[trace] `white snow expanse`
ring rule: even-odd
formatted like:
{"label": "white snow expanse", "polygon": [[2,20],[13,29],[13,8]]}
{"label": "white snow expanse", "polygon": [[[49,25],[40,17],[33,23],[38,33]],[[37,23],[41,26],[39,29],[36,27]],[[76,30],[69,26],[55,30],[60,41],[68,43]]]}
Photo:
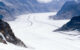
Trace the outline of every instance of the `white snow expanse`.
{"label": "white snow expanse", "polygon": [[[60,20],[56,21],[58,20],[53,20],[49,19],[49,17],[48,16],[57,14],[55,13],[36,13],[34,14],[22,15],[18,17],[17,18],[15,21],[10,21],[8,22],[12,28],[14,33],[15,33],[15,35],[19,38],[26,44],[28,48],[19,47],[12,44],[8,43],[8,45],[6,45],[2,43],[0,43],[0,50],[80,50],[80,42],[79,35],[76,35],[79,33],[75,31],[71,32],[64,32],[67,34],[63,34],[63,32],[53,32],[53,30],[57,29],[57,28],[62,26],[64,24],[70,20]],[[71,35],[67,35],[69,34],[73,34],[76,36]]]}

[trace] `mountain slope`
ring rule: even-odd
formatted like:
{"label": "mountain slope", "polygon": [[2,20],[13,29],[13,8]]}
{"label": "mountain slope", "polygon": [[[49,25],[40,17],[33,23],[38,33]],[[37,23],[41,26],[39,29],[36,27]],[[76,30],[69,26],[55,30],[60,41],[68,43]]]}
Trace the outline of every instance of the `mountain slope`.
{"label": "mountain slope", "polygon": [[21,46],[26,47],[27,47],[21,40],[16,37],[11,28],[9,24],[6,22],[0,19],[0,42],[5,43],[3,44],[7,44],[7,42],[11,43],[15,45],[23,47]]}
{"label": "mountain slope", "polygon": [[12,19],[9,17],[10,19],[7,18],[7,17],[4,19],[11,20],[12,20],[16,18],[13,16],[16,16],[27,13],[36,13],[49,12],[58,11],[66,1],[72,1],[70,0],[63,0],[59,1],[55,0],[51,0],[53,1],[49,3],[40,3],[39,1],[35,0],[13,0],[15,1],[11,0],[2,0],[0,1],[4,3],[8,6],[7,10],[8,9],[10,13],[13,17]]}
{"label": "mountain slope", "polygon": [[[58,4],[57,3],[54,3],[54,1],[51,2],[50,3],[40,3],[37,0],[28,0],[26,1],[26,0],[15,0],[13,1],[13,0],[1,0],[0,2],[2,2],[5,6],[3,6],[4,7],[5,14],[7,14],[7,15],[5,15],[6,17],[4,17],[4,20],[14,20],[16,18],[15,16],[21,15],[21,14],[25,14],[25,13],[40,13],[40,12],[53,12],[53,11],[57,11],[61,6],[64,3],[58,2]],[[56,6],[55,5],[56,5]],[[8,17],[7,17],[8,16]]]}
{"label": "mountain slope", "polygon": [[76,16],[72,18],[68,23],[64,25],[60,28],[54,31],[71,31],[76,30],[80,31],[80,16]]}
{"label": "mountain slope", "polygon": [[79,9],[80,7],[80,3],[78,3],[74,1],[67,1],[62,7],[60,11],[52,18],[57,19],[70,19],[74,16],[79,16],[80,14],[80,9]]}
{"label": "mountain slope", "polygon": [[[41,3],[36,0],[26,0],[28,1],[24,0],[13,0],[15,1],[9,0],[3,0],[3,2],[4,2],[8,5],[16,10],[16,12],[20,13],[29,12],[30,13],[31,12],[35,13],[40,12],[50,12],[55,11],[61,8],[62,4],[64,4],[64,1],[63,3],[61,2],[53,1],[49,3]],[[58,4],[57,5],[57,3],[58,3]],[[14,5],[15,5],[15,6],[14,7]],[[55,7],[55,5],[56,5],[56,6]]]}
{"label": "mountain slope", "polygon": [[7,6],[4,2],[0,2],[0,15],[2,15],[1,18],[2,16],[3,20],[11,20],[15,18],[15,16],[14,18],[11,11],[12,9],[11,8]]}

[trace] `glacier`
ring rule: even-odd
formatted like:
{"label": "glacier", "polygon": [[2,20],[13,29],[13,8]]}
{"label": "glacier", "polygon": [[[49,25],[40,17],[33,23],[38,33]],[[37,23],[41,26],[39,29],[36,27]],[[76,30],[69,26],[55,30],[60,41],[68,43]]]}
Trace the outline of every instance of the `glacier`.
{"label": "glacier", "polygon": [[[17,37],[18,37],[29,47],[27,48],[19,47],[14,45],[10,43],[7,44],[9,45],[7,45],[0,43],[0,50],[80,50],[80,38],[79,37],[80,35],[75,36],[73,35],[67,35],[70,34],[78,34],[78,32],[76,31],[70,32],[66,32],[60,33],[62,32],[54,32],[52,31],[60,27],[69,21],[70,20],[53,20],[49,19],[49,16],[54,15],[57,13],[55,12],[51,12],[49,13],[38,13],[26,14],[18,16],[17,15],[17,19],[14,21],[8,21],[8,22],[13,30],[13,31]],[[64,33],[65,33],[66,34],[62,34]]]}

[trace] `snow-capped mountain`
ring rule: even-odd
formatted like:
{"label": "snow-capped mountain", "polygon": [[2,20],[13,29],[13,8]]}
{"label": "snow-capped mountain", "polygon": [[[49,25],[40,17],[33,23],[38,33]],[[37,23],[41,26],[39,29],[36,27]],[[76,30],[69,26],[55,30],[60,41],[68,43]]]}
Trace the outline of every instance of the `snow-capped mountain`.
{"label": "snow-capped mountain", "polygon": [[[42,3],[37,0],[13,0],[15,1],[11,0],[1,0],[4,2],[9,6],[15,9],[16,10],[16,14],[17,12],[22,14],[22,13],[26,12],[30,13],[30,12],[34,13],[43,12],[49,12],[58,11],[61,7],[66,1],[72,1],[70,0],[62,0],[56,1],[58,0],[52,0],[51,2],[47,3]],[[46,1],[47,1],[48,0],[46,0]],[[15,6],[14,7],[14,5],[15,5]]]}
{"label": "snow-capped mountain", "polygon": [[[36,0],[13,0],[15,1],[11,0],[3,0],[3,2],[4,2],[10,6],[10,7],[14,8],[17,12],[21,13],[26,12],[48,12],[55,11],[61,7],[57,7],[59,8],[56,7],[61,4],[58,3],[58,4],[52,1],[53,2],[47,3],[40,3]],[[14,5],[15,5],[15,6],[14,7]],[[57,6],[54,6],[55,5]]]}
{"label": "snow-capped mountain", "polygon": [[[15,0],[13,1],[13,0],[1,0],[0,2],[4,3],[6,6],[3,6],[4,7],[5,14],[7,14],[7,15],[5,15],[6,17],[4,17],[4,20],[14,20],[16,17],[13,16],[20,15],[25,13],[41,13],[41,12],[53,12],[53,11],[58,11],[66,1],[71,1],[71,0],[53,0],[51,2],[48,3],[42,3],[37,0]],[[8,16],[8,17],[7,17]]]}
{"label": "snow-capped mountain", "polygon": [[[42,3],[37,0],[13,0],[15,1],[11,0],[1,0],[0,2],[2,2],[7,6],[9,7],[7,9],[9,10],[8,14],[9,13],[9,11],[12,16],[19,15],[26,13],[35,13],[48,12],[58,11],[66,1],[72,1],[70,0],[52,0],[51,2],[47,3]],[[12,20],[16,18],[14,16],[13,19],[9,18],[11,19],[6,18],[5,19],[11,20],[10,19]]]}
{"label": "snow-capped mountain", "polygon": [[68,1],[62,6],[61,10],[53,17],[52,15],[52,18],[57,19],[70,19],[75,16],[79,16],[80,14],[80,8],[79,10],[80,6],[80,3],[78,3],[74,1]]}
{"label": "snow-capped mountain", "polygon": [[[5,9],[7,9],[6,12],[7,10],[9,11],[5,13],[9,14],[8,13],[12,16],[13,16],[12,18],[8,17],[4,18],[4,20],[12,20],[16,18],[14,16],[19,15],[26,13],[34,13],[47,12],[51,12],[56,11],[60,8],[63,3],[59,2],[53,1],[49,3],[41,3],[36,0],[13,0],[15,1],[11,0],[1,0],[0,2],[4,3],[6,5]],[[7,16],[9,16],[8,14]],[[57,5],[57,3],[58,3],[58,4]],[[56,5],[56,6],[55,7],[55,5]]]}

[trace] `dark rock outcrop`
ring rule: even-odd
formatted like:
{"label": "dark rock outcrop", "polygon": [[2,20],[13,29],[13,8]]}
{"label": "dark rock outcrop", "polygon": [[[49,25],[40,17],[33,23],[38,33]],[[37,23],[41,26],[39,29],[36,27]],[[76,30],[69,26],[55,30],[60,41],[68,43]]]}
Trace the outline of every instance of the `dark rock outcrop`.
{"label": "dark rock outcrop", "polygon": [[[0,19],[0,32],[2,35],[0,35],[0,42],[2,42],[4,43],[7,44],[7,42],[9,42],[15,45],[22,46],[22,47],[26,47],[26,45],[19,39],[14,34],[10,26],[7,22],[5,22]],[[4,38],[6,39],[4,40]],[[4,38],[3,37],[4,36]],[[6,41],[8,41],[6,42]],[[2,35],[3,35],[3,36]]]}
{"label": "dark rock outcrop", "polygon": [[57,20],[64,19],[70,19],[74,16],[79,16],[80,14],[80,3],[78,3],[74,1],[68,1],[62,6],[61,10],[54,16],[50,16],[54,19],[59,19]]}
{"label": "dark rock outcrop", "polygon": [[76,16],[72,18],[68,23],[64,25],[60,28],[54,31],[71,31],[76,30],[80,31],[80,16]]}

